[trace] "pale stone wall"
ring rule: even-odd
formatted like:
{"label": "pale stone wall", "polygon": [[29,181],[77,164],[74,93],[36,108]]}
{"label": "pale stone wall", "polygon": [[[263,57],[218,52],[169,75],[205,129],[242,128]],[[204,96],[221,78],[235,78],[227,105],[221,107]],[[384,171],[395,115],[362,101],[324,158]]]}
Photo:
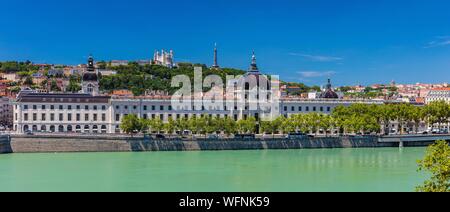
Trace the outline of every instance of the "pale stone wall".
{"label": "pale stone wall", "polygon": [[0,154],[5,153],[12,153],[12,149],[10,143],[10,137],[8,136],[0,136]]}

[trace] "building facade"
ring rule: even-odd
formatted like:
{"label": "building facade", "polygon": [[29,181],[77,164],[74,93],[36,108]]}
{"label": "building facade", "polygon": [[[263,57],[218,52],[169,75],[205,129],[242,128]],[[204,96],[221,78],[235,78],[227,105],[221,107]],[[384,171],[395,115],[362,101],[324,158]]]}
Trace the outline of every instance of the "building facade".
{"label": "building facade", "polygon": [[439,101],[444,101],[448,103],[450,103],[450,88],[435,88],[431,90],[430,90],[428,94],[425,98],[425,103],[428,104],[432,102]]}
{"label": "building facade", "polygon": [[12,106],[10,103],[10,99],[6,97],[0,97],[0,128],[4,129],[12,127],[13,123],[12,124],[13,110]]}
{"label": "building facade", "polygon": [[[236,120],[245,119],[249,117],[254,117],[258,119],[264,118],[262,109],[253,110],[245,107],[229,107],[225,101],[219,102],[218,106],[203,106],[196,108],[197,103],[193,102],[189,107],[174,107],[170,98],[125,98],[102,96],[92,96],[88,94],[47,94],[29,93],[23,95],[18,98],[14,105],[14,130],[18,133],[24,133],[29,131],[38,132],[60,132],[83,133],[121,133],[120,126],[123,117],[133,114],[141,118],[150,119],[160,119],[165,122],[178,119],[205,116],[225,118],[228,117]],[[380,101],[370,101],[317,99],[313,100],[294,98],[290,99],[281,99],[279,105],[272,109],[282,116],[289,117],[296,114],[315,113],[331,114],[334,108],[341,105],[348,106],[358,103],[369,104],[384,104]]]}
{"label": "building facade", "polygon": [[164,50],[160,51],[162,52],[156,51],[155,51],[153,59],[153,64],[165,66],[171,68],[172,68],[175,66],[174,57],[174,52],[171,50],[168,52]]}
{"label": "building facade", "polygon": [[[121,133],[120,124],[125,116],[133,114],[141,118],[150,119],[159,119],[165,122],[178,119],[205,116],[225,118],[227,117],[236,120],[246,119],[250,117],[254,117],[259,120],[281,116],[289,117],[295,114],[308,113],[318,113],[329,114],[339,105],[347,106],[358,103],[373,104],[384,104],[380,101],[347,100],[337,99],[332,90],[326,90],[323,99],[306,99],[285,97],[273,100],[276,95],[273,91],[266,76],[261,74],[256,63],[256,57],[253,53],[251,65],[247,74],[235,82],[238,88],[231,95],[217,100],[212,104],[207,104],[202,100],[193,100],[186,104],[174,105],[171,96],[138,97],[114,95],[110,96],[99,95],[98,80],[97,72],[95,71],[93,58],[89,57],[87,69],[82,78],[82,90],[79,94],[61,93],[42,93],[22,92],[13,103],[13,128],[16,133],[37,132],[62,133],[97,133],[110,134]],[[251,92],[262,85],[266,90],[260,91],[256,96]],[[266,100],[261,100],[263,96],[267,96]],[[242,98],[242,103],[235,101]],[[256,102],[256,107],[251,106]],[[201,99],[208,97],[204,95]]]}

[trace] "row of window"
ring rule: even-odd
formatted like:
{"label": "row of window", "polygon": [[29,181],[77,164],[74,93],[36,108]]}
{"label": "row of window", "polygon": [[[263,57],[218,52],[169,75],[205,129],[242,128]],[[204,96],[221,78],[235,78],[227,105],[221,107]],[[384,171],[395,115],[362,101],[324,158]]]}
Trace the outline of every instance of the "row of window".
{"label": "row of window", "polygon": [[[145,114],[144,113],[142,118],[147,119],[155,119],[157,118],[161,120],[165,120],[165,115],[163,114],[155,115],[157,114],[151,114],[151,116]],[[187,119],[189,118],[189,114],[177,114],[174,116],[173,114],[169,114],[167,115],[168,119],[172,119],[177,120],[183,118]],[[121,116],[121,114],[116,114],[115,116],[115,120],[116,122],[120,122],[122,117],[126,116],[129,114],[123,114],[125,115]],[[207,115],[211,118],[218,117],[216,118],[220,118],[222,116],[219,114],[214,115],[212,114]],[[192,114],[192,117],[203,117],[206,115],[202,114],[198,115],[196,114]],[[236,113],[233,117],[235,121],[237,121],[239,116]],[[224,114],[223,117],[226,118],[231,117],[227,114]],[[244,119],[246,116],[247,115],[244,115]]]}
{"label": "row of window", "polygon": [[[90,114],[84,114],[84,120],[82,121],[97,121],[99,120],[99,115],[97,114],[93,114],[92,116],[92,120],[91,119]],[[74,117],[76,122],[77,121],[81,121],[81,114],[75,114],[75,116],[72,116],[74,115],[70,113],[65,115],[67,115],[67,121],[72,121]],[[59,115],[58,113],[58,120],[55,119],[55,114],[51,112],[49,119],[51,121],[64,121],[64,114],[60,113]],[[43,113],[41,114],[40,115],[40,121],[47,121],[47,114]],[[31,119],[33,121],[38,121],[38,115],[37,113],[33,113]],[[23,120],[25,121],[29,121],[29,117],[30,118],[28,113],[24,113]],[[101,121],[105,122],[106,120],[106,114],[101,114],[100,117],[101,117]],[[18,119],[18,115],[16,112],[15,117],[16,122]]]}
{"label": "row of window", "polygon": [[[217,110],[221,110],[228,111],[229,108],[227,106],[221,107],[213,107],[211,106],[207,109],[210,111]],[[142,107],[143,111],[147,111],[151,110],[152,111],[156,111],[157,106],[144,106]],[[168,111],[173,111],[173,107],[171,106],[161,106],[163,105],[159,106],[159,111],[163,111],[167,108]],[[128,110],[131,108],[134,110],[138,110],[138,106],[132,106],[124,105],[123,108],[124,110]],[[186,111],[191,109],[188,107],[179,107],[179,105],[176,109],[176,111],[184,110]],[[202,106],[200,111],[206,111],[206,107],[204,106]],[[116,108],[116,110],[120,110],[121,107],[118,105],[114,108]],[[195,106],[192,106],[192,111],[197,111]],[[234,106],[234,110],[237,111],[239,108],[236,106]],[[245,110],[248,110],[249,107],[245,107]]]}
{"label": "row of window", "polygon": [[[310,111],[311,108],[308,106],[307,105],[304,109],[305,112],[309,112],[311,111],[316,112],[318,111],[323,112],[325,111],[325,107],[316,107],[317,106],[312,107],[312,111],[311,109]],[[291,107],[291,112],[303,112],[303,107],[298,107],[298,110],[296,110],[297,108],[294,106]],[[331,107],[326,107],[326,112],[331,112]],[[288,106],[285,106],[284,108],[284,112],[288,112]],[[317,109],[319,108],[319,110]]]}
{"label": "row of window", "polygon": [[[83,126],[79,125],[74,126],[70,125],[69,124],[66,128],[62,125],[56,126],[52,125],[48,127],[45,125],[40,126],[36,125],[30,126],[25,124],[23,128],[24,132],[30,131],[37,132],[41,131],[44,132],[50,131],[48,132],[75,132],[73,131],[81,132],[83,128],[84,132],[91,132],[91,129],[93,133],[99,133],[99,129],[101,133],[106,133],[107,131],[107,126],[105,125],[100,126],[94,125],[91,127],[88,125]],[[15,128],[17,127],[16,125]]]}
{"label": "row of window", "polygon": [[[67,107],[64,107],[64,105],[60,105],[57,107],[54,105],[49,105],[51,106],[47,107],[47,105],[39,105],[41,106],[36,105],[32,105],[31,107],[33,110],[37,110],[38,108],[38,107],[43,110],[47,110],[45,109],[49,108],[51,110],[55,110],[55,108],[57,108],[60,110],[65,110],[63,109],[71,110],[75,109],[77,110],[81,110],[81,108],[84,108],[84,110],[88,110],[92,109],[93,110],[98,110],[100,109],[104,111],[108,108],[105,105],[101,106],[94,105],[92,106],[86,105],[83,107],[80,105],[73,106],[71,105],[67,105]],[[26,110],[30,109],[29,105],[23,105],[23,109]],[[16,104],[16,108],[17,110],[17,106]]]}

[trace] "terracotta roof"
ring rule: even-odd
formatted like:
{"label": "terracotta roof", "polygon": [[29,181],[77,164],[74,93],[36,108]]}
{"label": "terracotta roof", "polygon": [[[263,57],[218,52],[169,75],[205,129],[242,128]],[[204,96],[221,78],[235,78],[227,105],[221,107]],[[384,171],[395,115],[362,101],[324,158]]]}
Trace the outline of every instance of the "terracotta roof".
{"label": "terracotta roof", "polygon": [[431,90],[436,91],[450,91],[450,88],[446,87],[448,88],[434,88]]}

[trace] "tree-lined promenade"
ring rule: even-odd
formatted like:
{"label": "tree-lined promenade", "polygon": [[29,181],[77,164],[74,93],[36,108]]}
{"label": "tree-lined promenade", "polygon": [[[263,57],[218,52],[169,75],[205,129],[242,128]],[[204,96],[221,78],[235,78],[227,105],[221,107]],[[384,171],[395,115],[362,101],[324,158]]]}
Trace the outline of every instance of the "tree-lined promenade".
{"label": "tree-lined promenade", "polygon": [[[450,116],[450,105],[444,102],[434,102],[425,106],[416,106],[409,104],[391,104],[379,105],[355,104],[347,107],[343,106],[339,106],[334,109],[331,115],[316,113],[294,114],[289,117],[281,116],[272,121],[258,121],[253,117],[237,121],[231,118],[212,117],[206,114],[196,117],[176,119],[178,120],[170,119],[165,123],[159,119],[145,119],[139,118],[135,115],[129,115],[124,117],[120,126],[123,132],[130,134],[141,133],[163,133],[170,135],[186,131],[196,135],[222,134],[227,135],[238,134],[252,134],[256,133],[273,134],[303,133],[308,134],[339,135],[360,134],[364,135],[371,134],[387,134],[392,125],[397,125],[399,130],[398,134],[414,133],[418,133],[420,124],[431,125],[440,128],[449,122]],[[413,129],[412,132],[404,129]]]}

